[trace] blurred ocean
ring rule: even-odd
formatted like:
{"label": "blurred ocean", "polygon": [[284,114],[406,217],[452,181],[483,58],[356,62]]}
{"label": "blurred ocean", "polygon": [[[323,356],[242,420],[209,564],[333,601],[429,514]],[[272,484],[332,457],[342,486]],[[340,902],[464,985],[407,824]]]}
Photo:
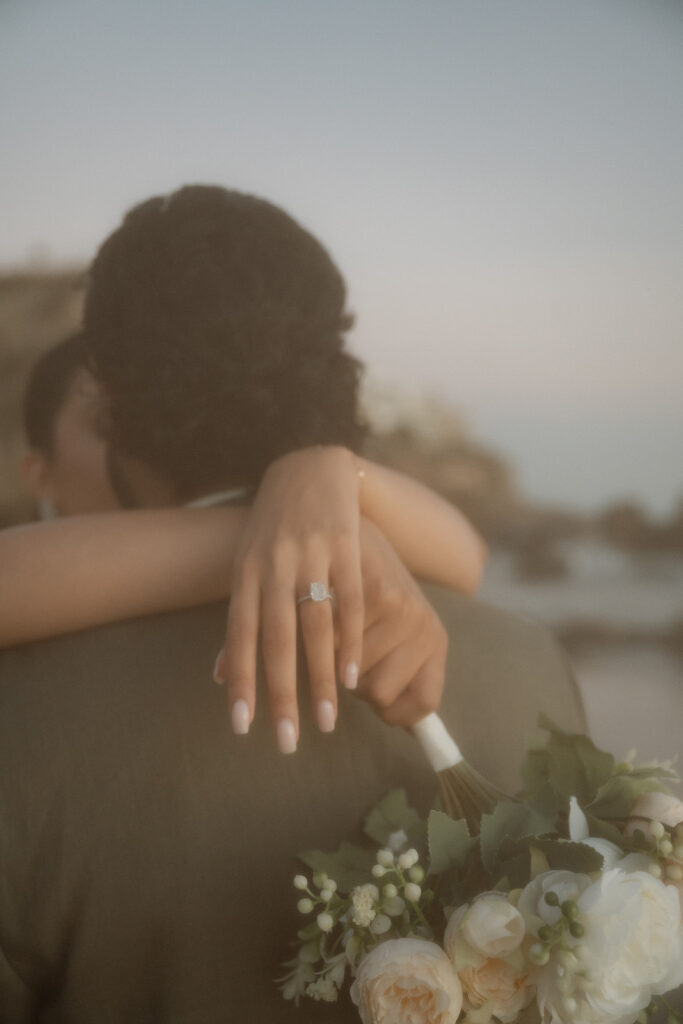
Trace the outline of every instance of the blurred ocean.
{"label": "blurred ocean", "polygon": [[572,646],[568,652],[583,694],[591,732],[596,742],[621,758],[635,748],[639,760],[678,757],[677,769],[683,772],[683,658],[679,650],[662,642],[658,634],[670,630],[683,620],[683,555],[623,553],[593,540],[575,540],[558,546],[569,568],[569,576],[553,581],[527,582],[516,577],[515,554],[493,551],[480,594],[483,599],[544,623],[559,631],[582,623],[606,627],[606,640]]}

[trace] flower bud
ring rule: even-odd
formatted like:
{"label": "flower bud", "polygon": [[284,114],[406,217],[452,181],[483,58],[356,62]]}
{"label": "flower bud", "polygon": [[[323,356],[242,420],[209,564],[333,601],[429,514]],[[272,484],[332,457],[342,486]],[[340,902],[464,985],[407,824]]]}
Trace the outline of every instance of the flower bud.
{"label": "flower bud", "polygon": [[683,861],[683,843],[676,843],[673,848],[673,856],[678,860]]}
{"label": "flower bud", "polygon": [[583,938],[585,931],[584,926],[578,921],[571,921],[569,924],[569,930],[572,937],[577,938]]}
{"label": "flower bud", "polygon": [[417,883],[421,883],[424,879],[425,875],[424,871],[422,867],[417,865],[409,869],[409,876],[412,881]]}
{"label": "flower bud", "polygon": [[323,888],[328,881],[328,877],[326,873],[322,872],[316,872],[313,876],[313,882],[315,886],[319,888]]}
{"label": "flower bud", "polygon": [[652,821],[649,826],[651,834],[657,839],[661,839],[665,833],[665,828],[661,821]]}
{"label": "flower bud", "polygon": [[382,849],[377,852],[376,857],[377,863],[385,868],[394,867],[394,856],[391,850],[387,849]]}
{"label": "flower bud", "polygon": [[396,886],[392,883],[387,883],[383,888],[383,895],[388,898],[395,898],[398,894],[398,890]]}
{"label": "flower bud", "polygon": [[556,955],[557,961],[569,972],[573,973],[578,969],[579,963],[575,955],[570,950],[564,949],[559,949]]}
{"label": "flower bud", "polygon": [[541,944],[535,943],[530,947],[529,954],[533,963],[539,966],[543,966],[548,963],[549,957],[549,951],[547,947]]}
{"label": "flower bud", "polygon": [[294,887],[300,890],[305,890],[308,886],[308,881],[305,875],[297,874],[293,881]]}
{"label": "flower bud", "polygon": [[576,999],[570,996],[566,996],[562,1001],[563,1006],[565,1010],[568,1015],[573,1016],[576,1012],[578,1008],[578,1004]]}
{"label": "flower bud", "polygon": [[554,891],[550,890],[551,891],[546,892],[544,896],[545,903],[549,906],[558,906],[560,901],[558,895]]}
{"label": "flower bud", "polygon": [[378,914],[373,920],[370,925],[370,928],[373,933],[378,935],[383,934],[389,930],[392,925],[390,918],[384,914]]}
{"label": "flower bud", "polygon": [[653,877],[658,878],[662,878],[662,870],[659,864],[655,863],[651,863],[648,867],[648,871]]}
{"label": "flower bud", "polygon": [[316,922],[321,931],[327,933],[331,931],[334,925],[334,920],[331,914],[323,912],[317,915]]}
{"label": "flower bud", "polygon": [[385,898],[382,904],[382,910],[391,917],[396,917],[401,915],[405,908],[405,901],[399,896]]}
{"label": "flower bud", "polygon": [[417,851],[413,848],[412,848],[400,855],[398,859],[398,866],[403,870],[407,870],[413,867],[418,862],[419,858]]}
{"label": "flower bud", "polygon": [[330,901],[334,894],[334,889],[330,888],[328,883],[321,891],[320,896],[321,900],[326,903]]}
{"label": "flower bud", "polygon": [[304,898],[299,900],[297,904],[297,908],[300,913],[305,914],[310,913],[313,909],[314,905],[312,900],[309,898]]}
{"label": "flower bud", "polygon": [[673,845],[668,838],[663,838],[658,845],[658,851],[662,856],[666,857],[670,855],[673,851]]}
{"label": "flower bud", "polygon": [[666,876],[673,881],[676,882],[683,880],[683,867],[677,864],[669,864],[666,868]]}
{"label": "flower bud", "polygon": [[421,890],[420,886],[412,882],[410,882],[405,885],[404,892],[405,899],[409,902],[415,903],[419,901],[421,894]]}
{"label": "flower bud", "polygon": [[371,872],[372,876],[376,878],[381,878],[387,873],[387,869],[381,864],[377,863],[372,867]]}

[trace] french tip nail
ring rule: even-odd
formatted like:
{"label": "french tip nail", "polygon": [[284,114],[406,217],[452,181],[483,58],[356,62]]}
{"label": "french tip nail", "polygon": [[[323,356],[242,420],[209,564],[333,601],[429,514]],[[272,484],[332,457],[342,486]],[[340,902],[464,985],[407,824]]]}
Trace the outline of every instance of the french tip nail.
{"label": "french tip nail", "polygon": [[352,661],[347,664],[344,679],[344,684],[347,689],[352,690],[356,689],[358,684],[358,667],[356,663]]}
{"label": "french tip nail", "polygon": [[221,685],[225,684],[225,678],[219,668],[220,663],[223,657],[224,649],[221,649],[218,654],[215,661],[213,671],[213,679],[216,684]]}
{"label": "french tip nail", "polygon": [[248,734],[250,723],[250,716],[248,704],[244,699],[237,699],[232,706],[231,716],[232,728],[235,735],[244,735]]}
{"label": "french tip nail", "polygon": [[283,718],[278,721],[276,731],[278,747],[281,753],[286,754],[290,754],[295,752],[297,747],[297,740],[295,727],[293,722],[287,718]]}
{"label": "french tip nail", "polygon": [[332,732],[335,728],[336,718],[335,708],[331,701],[327,700],[320,700],[317,706],[317,720],[318,726],[321,732],[328,733]]}

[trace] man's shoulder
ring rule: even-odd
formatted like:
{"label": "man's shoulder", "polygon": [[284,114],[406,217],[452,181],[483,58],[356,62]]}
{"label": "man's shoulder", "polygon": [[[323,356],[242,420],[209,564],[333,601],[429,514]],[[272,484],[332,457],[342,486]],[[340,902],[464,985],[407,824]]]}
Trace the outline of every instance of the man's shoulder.
{"label": "man's shoulder", "polygon": [[211,649],[216,644],[216,652],[221,644],[225,622],[225,602],[130,619],[17,646],[0,651],[0,681],[10,682],[19,675],[33,676],[49,665],[52,672],[60,671],[69,676],[92,672],[92,666],[96,666],[98,673],[108,674],[125,662],[136,671],[148,671],[152,665],[163,666],[174,662],[180,651],[205,653],[207,661],[207,675],[211,675]]}

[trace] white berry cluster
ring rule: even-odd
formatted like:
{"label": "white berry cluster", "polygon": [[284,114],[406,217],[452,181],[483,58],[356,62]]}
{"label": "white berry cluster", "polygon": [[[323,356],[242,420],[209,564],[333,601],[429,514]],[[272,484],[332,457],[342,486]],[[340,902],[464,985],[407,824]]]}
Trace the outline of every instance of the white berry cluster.
{"label": "white berry cluster", "polygon": [[305,874],[296,875],[292,883],[301,895],[297,903],[298,913],[311,918],[298,933],[302,943],[297,958],[289,962],[290,973],[281,980],[283,996],[296,1002],[304,995],[316,1000],[335,1001],[349,967],[353,973],[362,958],[379,943],[391,938],[412,936],[431,939],[432,933],[421,904],[427,905],[433,897],[431,890],[423,891],[424,869],[420,866],[418,853],[414,848],[401,852],[387,847],[378,851],[371,873],[374,881],[355,886],[348,895],[340,893],[336,881],[323,872],[315,872],[310,880]]}

